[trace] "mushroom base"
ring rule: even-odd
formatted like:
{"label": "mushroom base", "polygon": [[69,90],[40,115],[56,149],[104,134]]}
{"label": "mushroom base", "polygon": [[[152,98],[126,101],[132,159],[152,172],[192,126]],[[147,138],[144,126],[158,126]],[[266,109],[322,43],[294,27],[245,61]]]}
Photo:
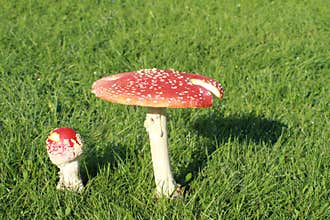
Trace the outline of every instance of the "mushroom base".
{"label": "mushroom base", "polygon": [[57,189],[62,190],[68,190],[77,192],[81,192],[83,189],[83,184],[79,174],[79,164],[78,160],[75,160],[60,166],[59,167],[60,169],[59,174],[60,178],[58,183],[57,185]]}
{"label": "mushroom base", "polygon": [[168,197],[176,197],[177,185],[173,177],[171,169],[169,155],[168,150],[167,127],[166,116],[166,112],[164,108],[148,108],[146,119],[144,125],[149,135],[151,150],[152,159],[153,163],[154,176],[156,184],[156,196],[159,197],[165,196]]}

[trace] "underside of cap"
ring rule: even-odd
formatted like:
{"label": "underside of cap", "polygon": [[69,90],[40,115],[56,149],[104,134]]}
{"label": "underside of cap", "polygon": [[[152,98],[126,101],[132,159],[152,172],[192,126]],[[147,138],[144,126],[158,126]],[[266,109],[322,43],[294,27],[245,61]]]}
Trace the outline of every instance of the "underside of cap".
{"label": "underside of cap", "polygon": [[221,84],[210,78],[197,74],[187,73],[170,70],[147,69],[134,72],[128,72],[107,76],[95,81],[92,87],[92,92],[98,97],[114,103],[118,103],[128,105],[134,105],[150,107],[186,108],[204,108],[212,106],[213,95],[221,99],[223,95],[223,90]]}

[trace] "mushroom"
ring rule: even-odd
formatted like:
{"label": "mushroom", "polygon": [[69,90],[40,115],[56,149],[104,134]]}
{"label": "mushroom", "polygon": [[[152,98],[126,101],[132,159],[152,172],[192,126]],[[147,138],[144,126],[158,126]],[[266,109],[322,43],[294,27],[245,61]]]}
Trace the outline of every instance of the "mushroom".
{"label": "mushroom", "polygon": [[171,169],[168,148],[167,129],[166,108],[204,108],[212,106],[212,93],[215,97],[222,98],[223,94],[223,90],[220,83],[210,78],[196,74],[180,72],[172,70],[146,69],[133,72],[128,72],[107,76],[95,81],[92,87],[92,92],[98,97],[114,103],[118,103],[128,105],[144,106],[148,108],[146,118],[144,125],[149,135],[154,175],[156,186],[156,196],[175,197],[180,194],[180,190],[173,177]]}
{"label": "mushroom", "polygon": [[67,189],[71,191],[81,192],[83,188],[83,184],[79,174],[79,157],[83,152],[83,144],[79,134],[75,132],[72,128],[62,127],[64,128],[57,128],[52,131],[48,137],[46,142],[47,146],[47,150],[50,160],[54,164],[60,169],[59,174],[60,177],[57,185],[57,189],[62,190]]}

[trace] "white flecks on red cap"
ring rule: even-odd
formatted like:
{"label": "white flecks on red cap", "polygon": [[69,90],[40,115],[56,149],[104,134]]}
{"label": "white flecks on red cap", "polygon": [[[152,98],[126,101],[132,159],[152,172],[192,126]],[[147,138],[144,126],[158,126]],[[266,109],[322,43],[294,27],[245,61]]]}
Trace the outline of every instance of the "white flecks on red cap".
{"label": "white flecks on red cap", "polygon": [[95,82],[92,87],[92,92],[96,94],[97,97],[116,103],[131,105],[154,107],[185,108],[197,108],[210,107],[212,104],[213,95],[221,99],[223,95],[223,90],[221,84],[211,78],[196,74],[180,72],[172,70],[145,69],[134,72],[128,72],[107,76],[100,79]]}
{"label": "white flecks on red cap", "polygon": [[47,146],[47,151],[49,156],[51,160],[54,164],[59,165],[64,164],[71,161],[75,159],[82,154],[82,150],[83,144],[79,134],[76,133],[72,128],[68,128],[64,127],[65,128],[58,128],[53,130],[48,137],[46,142]]}

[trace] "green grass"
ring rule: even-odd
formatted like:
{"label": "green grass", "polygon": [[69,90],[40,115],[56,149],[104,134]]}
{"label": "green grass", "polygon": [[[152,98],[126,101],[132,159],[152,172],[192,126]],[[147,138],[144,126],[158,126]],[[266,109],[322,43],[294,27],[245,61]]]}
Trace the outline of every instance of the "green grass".
{"label": "green grass", "polygon": [[[322,0],[304,1],[192,1],[139,1],[71,1],[12,1],[0,0],[0,219],[246,219],[328,219],[330,212],[330,25],[329,1]],[[95,98],[90,89],[93,82],[105,75],[151,67],[175,69],[203,74],[215,78],[223,84],[226,93],[222,100],[216,100],[213,107],[208,109],[170,109],[169,133],[171,160],[175,177],[180,184],[187,184],[188,190],[185,197],[176,201],[163,200],[157,201],[153,198],[154,184],[148,138],[143,125],[146,109],[113,104]],[[82,159],[81,170],[86,186],[84,193],[57,192],[56,185],[58,178],[57,169],[46,156],[45,141],[50,131],[59,126],[69,126],[77,130],[85,140],[85,154]]]}

